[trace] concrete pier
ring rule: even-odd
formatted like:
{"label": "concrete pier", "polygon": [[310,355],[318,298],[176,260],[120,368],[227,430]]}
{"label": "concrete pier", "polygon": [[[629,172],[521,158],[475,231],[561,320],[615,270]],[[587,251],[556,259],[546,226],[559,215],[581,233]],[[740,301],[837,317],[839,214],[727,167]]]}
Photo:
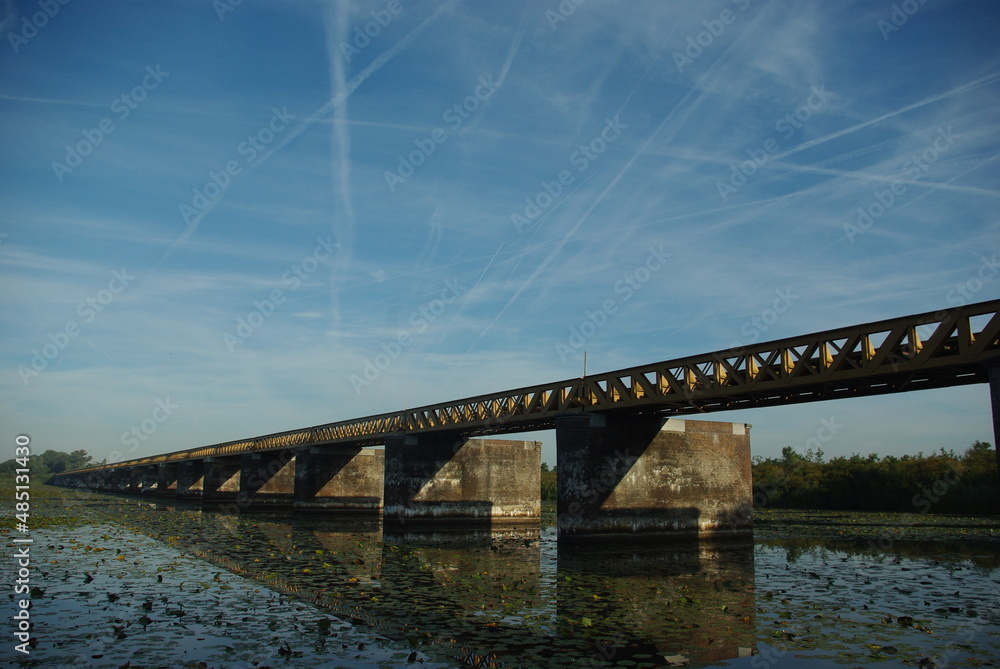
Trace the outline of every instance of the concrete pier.
{"label": "concrete pier", "polygon": [[179,463],[162,463],[158,465],[156,495],[162,497],[176,497],[177,493],[178,473]]}
{"label": "concrete pier", "polygon": [[237,502],[240,491],[241,481],[241,455],[233,456],[209,457],[204,459],[202,497],[202,509],[222,509],[237,512],[238,508]]}
{"label": "concrete pier", "polygon": [[240,511],[291,510],[294,498],[296,463],[295,453],[290,449],[243,454],[240,459],[239,489],[238,502]]}
{"label": "concrete pier", "polygon": [[111,470],[109,476],[106,478],[104,490],[111,492],[127,492],[130,481],[130,469],[122,467]]}
{"label": "concrete pier", "polygon": [[105,491],[108,487],[108,480],[111,473],[107,470],[99,470],[84,473],[77,477],[77,485],[93,491]]}
{"label": "concrete pier", "polygon": [[383,507],[384,451],[379,449],[338,446],[313,446],[296,451],[294,509],[298,511],[336,511],[366,513],[377,513]]}
{"label": "concrete pier", "polygon": [[144,468],[138,466],[128,467],[125,482],[125,490],[123,491],[133,494],[141,494],[144,478]]}
{"label": "concrete pier", "polygon": [[384,521],[386,528],[413,527],[419,524],[434,525],[445,522],[474,528],[536,520],[540,517],[540,463],[541,443],[490,439],[464,439],[459,434],[434,434],[387,439],[385,451],[384,504]]}
{"label": "concrete pier", "polygon": [[187,460],[178,463],[176,491],[176,495],[179,499],[200,498],[202,495],[204,484],[204,461],[199,459],[197,460]]}
{"label": "concrete pier", "polygon": [[728,423],[608,414],[580,414],[557,418],[558,528],[560,539],[583,539],[592,537],[665,535],[694,537],[733,534],[749,534],[752,530],[752,492],[749,427],[742,423]]}
{"label": "concrete pier", "polygon": [[140,492],[145,495],[156,494],[159,482],[159,469],[158,465],[147,465],[138,468],[139,472],[139,482]]}
{"label": "concrete pier", "polygon": [[998,474],[998,483],[1000,483],[1000,355],[987,362],[986,366],[991,397],[991,401],[994,435],[994,449],[996,454]]}

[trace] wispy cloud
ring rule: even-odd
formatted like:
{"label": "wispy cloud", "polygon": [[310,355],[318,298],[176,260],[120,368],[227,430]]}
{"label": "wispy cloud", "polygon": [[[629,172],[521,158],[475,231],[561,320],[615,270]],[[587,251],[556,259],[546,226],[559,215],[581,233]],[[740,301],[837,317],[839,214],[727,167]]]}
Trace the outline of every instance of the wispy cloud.
{"label": "wispy cloud", "polygon": [[[722,29],[713,20],[744,3],[583,3],[553,29],[542,5],[531,3],[404,3],[386,20],[386,3],[330,3],[294,3],[281,12],[244,2],[220,24],[209,3],[183,3],[170,10],[130,3],[102,4],[56,17],[22,52],[3,58],[0,187],[0,278],[5,286],[0,332],[7,372],[0,383],[4,425],[36,425],[40,442],[79,444],[100,454],[121,446],[118,436],[167,395],[183,408],[135,454],[145,454],[550,380],[579,372],[556,353],[555,344],[617,293],[656,244],[674,255],[585,345],[595,371],[726,348],[772,305],[777,290],[795,290],[795,306],[754,336],[771,338],[949,305],[949,291],[967,282],[995,250],[1000,141],[1000,12],[986,3],[946,3],[916,15],[887,43],[875,25],[881,13],[863,3],[751,3]],[[376,379],[377,391],[357,396],[349,377],[403,332],[411,343]],[[155,61],[171,72],[169,80],[121,118],[109,101],[142,85],[136,74]],[[896,186],[896,200],[851,244],[844,230],[882,191]],[[177,211],[232,161],[239,173],[185,221]],[[765,414],[753,418],[755,450],[779,449],[787,429]],[[385,176],[405,158],[416,167],[404,186],[389,193]],[[899,449],[931,447],[909,422],[898,422]],[[963,420],[959,440],[988,439],[989,420]],[[51,163],[77,151],[82,164],[60,182]],[[109,301],[111,271],[138,277]],[[935,156],[931,148],[940,128],[950,128],[957,140]],[[501,83],[493,95],[469,98],[482,75]],[[982,282],[973,299],[1000,297],[1000,279]],[[35,359],[75,321],[80,335]],[[788,424],[811,422],[807,405],[780,414]],[[822,107],[804,107],[815,86],[832,92]],[[463,287],[459,300],[437,303],[449,281]],[[268,118],[286,108],[295,117],[278,131]],[[868,410],[856,410],[858,430],[877,429]],[[371,41],[347,63],[342,44],[366,41]],[[33,362],[43,368],[25,385],[18,371]],[[234,349],[224,339],[238,328],[246,335]],[[679,69],[676,57],[689,49],[695,60]],[[106,301],[91,319],[86,299]],[[915,173],[911,161],[926,154],[931,160]],[[739,184],[724,200],[716,184]],[[97,131],[106,116],[115,129]]]}

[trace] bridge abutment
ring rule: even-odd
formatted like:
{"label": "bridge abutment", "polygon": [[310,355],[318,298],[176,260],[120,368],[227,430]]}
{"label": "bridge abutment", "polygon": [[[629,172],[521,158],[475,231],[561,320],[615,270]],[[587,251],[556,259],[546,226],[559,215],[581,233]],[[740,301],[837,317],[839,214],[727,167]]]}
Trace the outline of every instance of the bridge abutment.
{"label": "bridge abutment", "polygon": [[455,434],[433,433],[386,439],[384,487],[384,523],[387,529],[405,527],[418,530],[422,524],[428,528],[444,523],[452,525],[484,528],[535,520],[540,517],[540,474],[541,442],[483,439],[467,439]]}
{"label": "bridge abutment", "polygon": [[752,489],[749,426],[742,424],[609,414],[574,414],[557,418],[558,524],[559,538],[568,540],[615,536],[637,537],[656,535],[701,537],[715,535],[752,533]]}
{"label": "bridge abutment", "polygon": [[240,511],[291,510],[294,498],[297,465],[295,452],[289,449],[242,454],[240,458],[239,487],[238,503]]}
{"label": "bridge abutment", "polygon": [[295,511],[317,511],[378,512],[383,507],[384,451],[370,448],[331,445],[302,448],[296,452],[294,506]]}

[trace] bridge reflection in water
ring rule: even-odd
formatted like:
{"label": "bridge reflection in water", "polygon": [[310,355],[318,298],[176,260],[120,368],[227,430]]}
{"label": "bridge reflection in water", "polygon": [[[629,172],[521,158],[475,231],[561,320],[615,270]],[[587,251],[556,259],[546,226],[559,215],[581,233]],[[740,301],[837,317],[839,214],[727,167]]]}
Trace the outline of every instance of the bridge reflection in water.
{"label": "bridge reflection in water", "polygon": [[[612,666],[625,659],[643,666],[667,666],[668,660],[715,661],[750,655],[754,642],[755,618],[753,548],[749,541],[615,543],[611,545],[557,545],[554,527],[525,526],[453,533],[383,532],[378,514],[340,520],[236,515],[188,510],[178,505],[170,514],[152,514],[148,533],[169,536],[172,543],[225,568],[301,600],[321,605],[333,614],[392,639],[404,640],[433,659],[462,658],[474,666]],[[178,537],[175,514],[181,514],[193,531]]]}

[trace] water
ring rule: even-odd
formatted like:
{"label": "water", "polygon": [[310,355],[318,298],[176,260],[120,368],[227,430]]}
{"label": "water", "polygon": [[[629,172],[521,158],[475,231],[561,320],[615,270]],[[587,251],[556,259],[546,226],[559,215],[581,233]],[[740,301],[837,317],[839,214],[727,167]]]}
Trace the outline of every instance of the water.
{"label": "water", "polygon": [[37,644],[26,658],[6,643],[1,657],[12,657],[18,666],[204,667],[564,667],[731,666],[735,667],[1000,666],[1000,521],[883,514],[762,513],[752,542],[625,545],[615,542],[589,548],[557,546],[551,516],[538,527],[466,534],[384,534],[376,518],[344,521],[204,513],[193,507],[123,497],[67,492],[62,502],[67,522],[33,532],[33,619]]}

